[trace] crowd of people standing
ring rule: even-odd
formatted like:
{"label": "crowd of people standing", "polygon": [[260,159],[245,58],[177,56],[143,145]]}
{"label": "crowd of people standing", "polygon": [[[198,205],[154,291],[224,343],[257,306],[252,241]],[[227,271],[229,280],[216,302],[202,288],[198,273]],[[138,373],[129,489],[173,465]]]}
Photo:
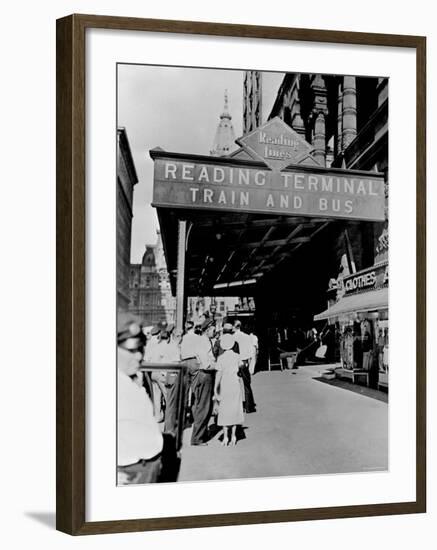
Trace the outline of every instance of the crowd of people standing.
{"label": "crowd of people standing", "polygon": [[145,331],[137,320],[128,314],[122,314],[119,319],[118,336],[118,465],[119,483],[144,483],[162,480],[162,460],[165,444],[165,437],[175,435],[178,412],[178,388],[176,371],[155,369],[147,375],[141,365],[177,364],[185,366],[182,384],[184,388],[183,418],[184,428],[192,425],[191,446],[203,446],[220,431],[219,438],[223,446],[236,446],[238,434],[237,428],[244,424],[244,414],[256,413],[256,405],[251,385],[251,378],[255,371],[258,349],[258,341],[255,334],[245,332],[240,321],[228,323],[208,318],[198,327],[191,321],[187,321],[183,333],[164,323]]}

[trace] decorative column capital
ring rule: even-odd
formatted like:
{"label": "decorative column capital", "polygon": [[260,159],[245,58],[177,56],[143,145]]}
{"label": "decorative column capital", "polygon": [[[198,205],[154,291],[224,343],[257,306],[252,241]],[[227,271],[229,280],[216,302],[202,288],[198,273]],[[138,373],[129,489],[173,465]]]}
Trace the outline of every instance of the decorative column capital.
{"label": "decorative column capital", "polygon": [[312,112],[316,114],[320,112],[327,114],[328,110],[327,103],[327,91],[325,82],[321,74],[312,75],[311,84],[311,88],[314,93],[314,100]]}

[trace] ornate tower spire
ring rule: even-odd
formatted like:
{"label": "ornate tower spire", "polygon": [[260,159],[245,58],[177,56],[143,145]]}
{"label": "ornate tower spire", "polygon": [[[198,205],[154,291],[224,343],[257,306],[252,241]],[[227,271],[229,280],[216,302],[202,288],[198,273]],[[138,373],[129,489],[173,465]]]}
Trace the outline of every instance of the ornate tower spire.
{"label": "ornate tower spire", "polygon": [[228,93],[227,89],[225,89],[224,96],[224,110],[220,117],[221,119],[226,118],[228,118],[230,121],[232,118],[230,114],[229,115],[228,97]]}
{"label": "ornate tower spire", "polygon": [[232,116],[230,115],[228,101],[228,93],[225,89],[224,100],[224,108],[222,113],[220,116],[220,120],[216,132],[212,148],[209,153],[213,156],[226,156],[230,154],[233,149],[235,149],[235,134],[232,122]]}

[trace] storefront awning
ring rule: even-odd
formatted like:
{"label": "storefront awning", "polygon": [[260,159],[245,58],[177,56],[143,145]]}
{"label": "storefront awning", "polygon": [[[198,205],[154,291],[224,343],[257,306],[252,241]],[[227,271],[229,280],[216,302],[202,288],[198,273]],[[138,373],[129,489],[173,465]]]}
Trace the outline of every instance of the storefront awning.
{"label": "storefront awning", "polygon": [[344,315],[352,313],[360,313],[372,311],[388,309],[388,287],[343,297],[335,304],[326,310],[314,316],[314,320],[319,321],[329,319],[336,319]]}

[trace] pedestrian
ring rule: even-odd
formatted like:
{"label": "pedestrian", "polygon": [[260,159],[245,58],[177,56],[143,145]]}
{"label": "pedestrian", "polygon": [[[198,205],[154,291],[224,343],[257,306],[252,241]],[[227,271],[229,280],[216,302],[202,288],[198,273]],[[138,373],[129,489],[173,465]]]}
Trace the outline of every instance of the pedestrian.
{"label": "pedestrian", "polygon": [[180,349],[181,353],[181,361],[186,368],[184,380],[184,391],[186,398],[185,407],[186,425],[192,424],[192,398],[193,400],[192,386],[193,380],[200,367],[199,350],[200,346],[199,342],[200,336],[194,332],[194,325],[193,321],[186,321],[184,334],[182,338]]}
{"label": "pedestrian", "polygon": [[[176,436],[177,426],[178,394],[178,385],[177,383],[179,374],[177,370],[170,370],[165,372],[164,382],[165,392],[164,432]],[[163,363],[171,363],[180,364],[181,358],[180,347],[182,336],[182,332],[178,330],[173,330],[169,341],[164,344],[163,343],[161,357]],[[164,340],[165,342],[165,333]]]}
{"label": "pedestrian", "polygon": [[159,336],[159,340],[157,344],[154,349],[154,362],[159,363],[166,363],[173,362],[178,360],[177,350],[170,340],[170,334],[166,331],[162,331]]}
{"label": "pedestrian", "polygon": [[250,336],[252,348],[252,352],[249,361],[249,371],[252,376],[255,372],[255,370],[258,354],[258,338],[254,332],[252,330],[249,335]]}
{"label": "pedestrian", "polygon": [[188,320],[185,324],[185,332],[182,338],[181,344],[180,346],[181,360],[187,368],[190,371],[194,373],[200,368],[199,351],[199,342],[200,336],[194,332],[194,323]]}
{"label": "pedestrian", "polygon": [[241,330],[241,322],[238,320],[234,322],[234,336],[239,348],[240,366],[240,374],[243,381],[244,389],[244,409],[246,413],[252,413],[256,412],[256,406],[251,385],[251,375],[249,369],[249,363],[252,353],[252,342],[250,336]]}
{"label": "pedestrian", "polygon": [[365,320],[362,327],[363,330],[362,335],[362,369],[368,372],[371,370],[373,357],[373,345],[372,340],[371,329],[369,321]]}
{"label": "pedestrian", "polygon": [[162,468],[163,437],[154,416],[152,403],[150,398],[142,387],[136,381],[143,356],[145,341],[140,322],[133,316],[127,313],[120,313],[117,322],[117,368],[118,372],[117,395],[117,476],[119,484],[138,484],[155,482],[159,481]]}
{"label": "pedestrian", "polygon": [[[166,326],[166,324],[161,324],[155,327],[152,337],[153,339],[149,345],[149,352],[146,346],[146,362],[155,363],[166,363],[170,362],[172,348],[169,344],[170,335],[168,331],[164,329],[160,329],[160,326]],[[166,375],[165,371],[160,371],[154,370],[149,373],[149,377],[151,382],[151,395],[154,408],[154,413],[158,422],[163,422],[165,414],[166,390],[165,384],[166,380]],[[155,330],[159,330],[158,334]]]}
{"label": "pedestrian", "polygon": [[197,349],[199,361],[199,368],[193,377],[191,386],[193,405],[192,403],[193,428],[191,440],[191,445],[198,446],[207,444],[208,434],[208,425],[211,417],[213,406],[213,397],[215,366],[215,361],[212,340],[214,337],[214,323],[210,318],[204,321],[201,327],[202,334],[199,339]]}
{"label": "pedestrian", "polygon": [[144,360],[147,362],[156,362],[156,348],[160,341],[160,335],[161,329],[158,325],[154,325],[150,331],[150,338],[148,339],[145,351]]}
{"label": "pedestrian", "polygon": [[353,369],[362,369],[363,363],[362,343],[361,330],[361,326],[360,322],[356,321],[353,325]]}
{"label": "pedestrian", "polygon": [[239,354],[235,353],[233,349],[235,342],[235,337],[230,334],[225,334],[221,337],[220,346],[223,352],[219,357],[216,366],[217,370],[214,388],[214,398],[218,403],[218,409],[217,424],[223,428],[223,439],[222,444],[225,446],[236,444],[236,432],[237,426],[242,425],[244,421],[243,405],[244,393],[241,379],[238,374],[239,370],[240,360]]}
{"label": "pedestrian", "polygon": [[378,368],[379,372],[384,372],[383,355],[384,351],[385,341],[383,329],[379,328],[378,333],[377,347],[378,359]]}
{"label": "pedestrian", "polygon": [[169,362],[181,362],[181,344],[183,335],[182,331],[177,329],[173,329],[170,336],[168,355]]}
{"label": "pedestrian", "polygon": [[222,334],[223,326],[223,322],[224,322],[222,313],[218,312],[214,315],[215,329],[215,333],[216,337],[220,338]]}

